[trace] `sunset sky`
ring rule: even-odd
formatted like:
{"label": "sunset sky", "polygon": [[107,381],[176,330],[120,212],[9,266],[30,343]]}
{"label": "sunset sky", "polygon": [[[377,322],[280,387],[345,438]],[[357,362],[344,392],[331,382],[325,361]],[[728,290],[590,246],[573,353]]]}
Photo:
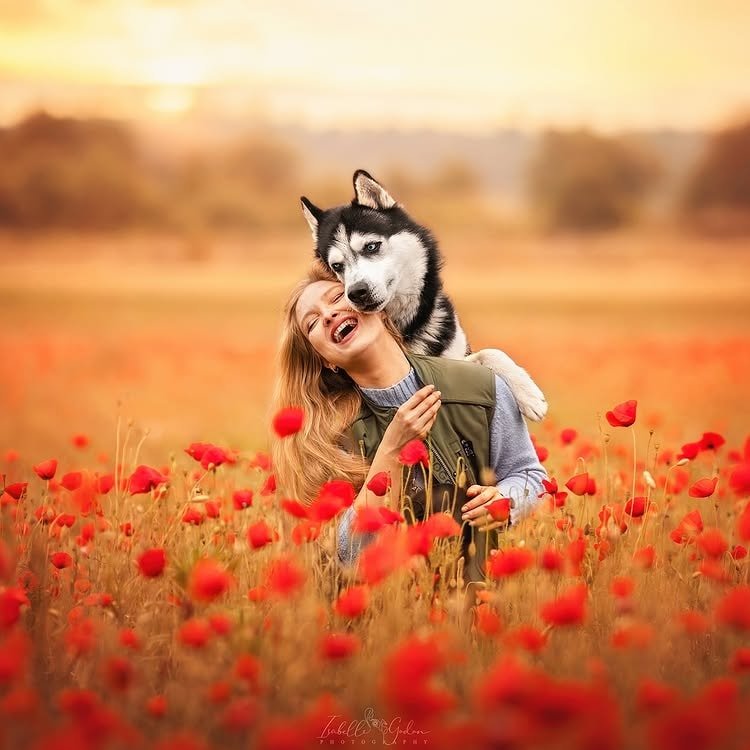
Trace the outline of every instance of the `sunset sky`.
{"label": "sunset sky", "polygon": [[441,129],[485,130],[497,127],[589,124],[605,129],[664,126],[683,128],[714,126],[750,110],[750,4],[745,0],[598,0],[481,1],[447,2],[404,0],[400,2],[356,3],[351,0],[258,2],[254,0],[0,0],[0,122],[8,123],[40,105],[57,112],[136,117],[215,117],[241,120],[254,117],[315,127],[429,127]]}

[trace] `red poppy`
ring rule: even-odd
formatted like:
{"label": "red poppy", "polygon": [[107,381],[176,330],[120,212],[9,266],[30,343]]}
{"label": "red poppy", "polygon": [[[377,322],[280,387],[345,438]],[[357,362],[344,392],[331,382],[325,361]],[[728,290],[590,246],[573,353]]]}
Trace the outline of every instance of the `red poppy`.
{"label": "red poppy", "polygon": [[488,637],[493,637],[500,634],[502,627],[502,623],[499,616],[489,603],[483,602],[474,608],[474,625],[478,633]]}
{"label": "red poppy", "polygon": [[286,597],[296,593],[301,589],[306,579],[305,572],[294,559],[288,556],[284,556],[273,560],[266,570],[265,577],[267,590],[280,596]]}
{"label": "red poppy", "polygon": [[744,541],[750,541],[750,502],[748,502],[744,509],[737,517],[737,533],[740,539]]}
{"label": "red poppy", "polygon": [[166,715],[167,709],[167,701],[164,695],[153,695],[147,701],[145,707],[148,714],[154,718],[162,718]]}
{"label": "red poppy", "polygon": [[670,705],[678,698],[679,694],[676,689],[662,682],[648,678],[643,678],[639,684],[636,695],[636,703],[638,710],[644,713],[651,713]]}
{"label": "red poppy", "polygon": [[181,519],[183,523],[198,526],[202,524],[206,518],[199,508],[192,506],[186,510]]}
{"label": "red poppy", "polygon": [[130,477],[128,481],[128,490],[131,495],[148,493],[160,485],[167,482],[168,478],[155,469],[144,465],[139,465]]}
{"label": "red poppy", "polygon": [[137,563],[142,575],[149,578],[153,578],[161,576],[166,564],[166,556],[164,548],[152,548],[144,551],[137,559]]}
{"label": "red poppy", "polygon": [[234,667],[234,675],[251,689],[255,689],[259,686],[259,682],[261,674],[261,664],[257,658],[251,654],[247,653],[243,653],[238,656]]}
{"label": "red poppy", "polygon": [[701,515],[698,510],[693,510],[686,514],[675,529],[670,533],[670,537],[676,544],[684,544],[692,542],[695,538],[703,529],[703,523]]}
{"label": "red poppy", "polygon": [[220,636],[228,635],[231,631],[233,626],[233,621],[226,613],[214,613],[209,618],[209,623],[214,633]]}
{"label": "red poppy", "polygon": [[730,486],[735,493],[739,496],[745,496],[750,495],[750,461],[746,461],[733,468],[729,481]]}
{"label": "red poppy", "polygon": [[22,496],[26,493],[28,482],[19,482],[4,486],[4,492],[6,493],[15,500],[20,500]]}
{"label": "red poppy", "polygon": [[528,625],[521,625],[511,631],[506,632],[504,639],[505,644],[510,647],[517,647],[532,653],[538,653],[547,645],[547,635],[535,627]]}
{"label": "red poppy", "polygon": [[585,584],[579,584],[569,588],[555,599],[541,606],[541,617],[546,623],[557,626],[576,625],[583,623],[586,613],[587,588]]}
{"label": "red poppy", "polygon": [[391,480],[390,473],[383,471],[375,474],[367,484],[367,488],[377,496],[381,497],[385,495],[391,486]]}
{"label": "red poppy", "polygon": [[681,446],[681,450],[677,457],[678,461],[684,459],[693,460],[698,455],[701,450],[701,445],[700,441],[691,443],[687,443]]}
{"label": "red poppy", "polygon": [[488,564],[488,571],[491,578],[499,578],[516,574],[525,570],[534,564],[534,555],[531,550],[524,548],[512,547],[504,550],[500,550],[489,559]]}
{"label": "red poppy", "polygon": [[279,411],[273,418],[273,428],[277,435],[282,438],[292,435],[300,431],[302,427],[304,419],[304,410],[298,407],[287,407]]}
{"label": "red poppy", "polygon": [[717,603],[715,610],[715,615],[718,622],[727,625],[731,626],[739,630],[750,630],[750,586],[745,584],[736,586],[723,596],[721,600]]}
{"label": "red poppy", "polygon": [[333,480],[323,484],[320,490],[308,509],[308,518],[323,522],[330,520],[345,508],[352,505],[355,495],[355,491],[351,483],[343,480]]}
{"label": "red poppy", "polygon": [[735,545],[730,552],[731,557],[735,560],[740,560],[746,558],[748,554],[747,548],[742,545]]}
{"label": "red poppy", "polygon": [[624,510],[627,514],[634,518],[642,517],[646,510],[648,499],[645,497],[633,497],[625,503]]}
{"label": "red poppy", "polygon": [[730,663],[730,669],[735,672],[739,672],[746,673],[750,672],[750,648],[746,647],[739,647],[733,654]]}
{"label": "red poppy", "polygon": [[0,591],[0,628],[7,629],[16,623],[20,618],[20,611],[22,606],[30,603],[24,591],[20,588],[7,588]]}
{"label": "red poppy", "polygon": [[578,434],[576,430],[572,428],[564,428],[560,434],[561,442],[565,445],[572,443],[576,438]]}
{"label": "red poppy", "polygon": [[140,649],[141,645],[140,640],[135,631],[131,628],[124,628],[120,630],[118,637],[119,643],[126,648],[136,651]]}
{"label": "red poppy", "polygon": [[407,466],[413,466],[419,463],[426,468],[429,466],[429,456],[427,447],[421,440],[415,439],[405,444],[401,449],[398,456],[399,462]]}
{"label": "red poppy", "polygon": [[696,537],[696,544],[705,556],[712,558],[719,558],[728,550],[729,546],[724,536],[721,531],[715,528],[707,528]]}
{"label": "red poppy", "polygon": [[359,638],[355,635],[351,633],[329,633],[323,637],[320,643],[319,652],[322,657],[331,660],[340,660],[348,658],[355,654],[359,650],[360,644]]}
{"label": "red poppy", "polygon": [[712,478],[703,478],[696,481],[689,489],[689,496],[695,498],[706,498],[711,496],[714,492],[718,481],[718,477]]}
{"label": "red poppy", "polygon": [[114,484],[114,477],[111,473],[95,477],[95,490],[100,494],[106,495],[112,488]]}
{"label": "red poppy", "polygon": [[619,576],[612,579],[610,589],[613,595],[618,598],[626,598],[631,596],[635,587],[635,583],[632,578],[624,576]]}
{"label": "red poppy", "polygon": [[73,559],[69,553],[62,551],[53,553],[50,557],[50,559],[53,566],[58,569],[62,569],[70,567],[73,563]]}
{"label": "red poppy", "polygon": [[539,559],[539,566],[548,571],[558,571],[562,570],[564,562],[564,556],[560,551],[553,547],[547,547],[540,552]]}
{"label": "red poppy", "polygon": [[273,542],[278,536],[267,524],[263,519],[253,524],[248,528],[247,535],[248,541],[253,549],[259,549]]}
{"label": "red poppy", "polygon": [[[387,526],[379,533],[377,538],[362,551],[359,558],[359,570],[362,581],[373,585],[382,581],[394,571],[406,563],[410,554],[418,554],[417,549],[408,549],[402,534],[398,533],[398,526]],[[430,537],[421,523],[410,526],[407,535],[407,539],[412,540],[412,528],[420,535],[429,552]]]}
{"label": "red poppy", "polygon": [[44,480],[49,480],[53,478],[56,472],[58,464],[57,459],[49,459],[34,466],[33,469],[40,478]]}
{"label": "red poppy", "polygon": [[569,491],[575,495],[580,496],[587,494],[589,486],[589,476],[587,472],[585,472],[573,476],[567,481],[565,486],[569,489]]}
{"label": "red poppy", "polygon": [[263,496],[267,496],[271,495],[275,493],[277,488],[276,479],[275,474],[269,474],[264,481],[264,482],[260,489],[260,494]]}
{"label": "red poppy", "polygon": [[486,509],[492,519],[498,522],[505,522],[509,520],[511,508],[509,498],[499,498],[486,506]]}
{"label": "red poppy", "polygon": [[183,623],[178,632],[178,639],[181,644],[195,648],[202,648],[207,644],[211,637],[213,632],[208,622],[205,620],[197,618],[192,618]]}
{"label": "red poppy", "polygon": [[319,537],[321,524],[317,522],[304,519],[292,528],[292,541],[298,546],[304,543],[314,541]]}
{"label": "red poppy", "polygon": [[434,538],[447,538],[461,535],[461,527],[453,517],[447,513],[443,512],[438,512],[429,516],[424,525],[430,536]]}
{"label": "red poppy", "polygon": [[191,572],[188,583],[188,589],[192,598],[199,601],[211,602],[225,594],[233,583],[233,577],[217,562],[209,558],[203,558],[196,563]]}
{"label": "red poppy", "polygon": [[303,519],[308,517],[308,509],[301,503],[297,500],[288,498],[283,498],[280,502],[281,507],[288,513],[294,517]]}
{"label": "red poppy", "polygon": [[636,419],[637,400],[629,400],[614,407],[611,411],[607,411],[605,416],[610,425],[614,427],[626,427],[632,425]]}
{"label": "red poppy", "polygon": [[377,507],[368,506],[357,507],[355,518],[352,524],[352,531],[359,534],[366,533],[374,533],[386,525],[385,520]]}
{"label": "red poppy", "polygon": [[235,490],[232,495],[233,505],[235,510],[242,510],[252,506],[253,498],[253,491],[249,489],[244,490]]}
{"label": "red poppy", "polygon": [[362,615],[369,605],[370,598],[369,587],[362,585],[351,587],[343,592],[334,603],[333,608],[336,613],[349,619],[353,619]]}
{"label": "red poppy", "polygon": [[700,442],[701,450],[716,450],[725,444],[725,440],[722,435],[712,432],[704,432]]}

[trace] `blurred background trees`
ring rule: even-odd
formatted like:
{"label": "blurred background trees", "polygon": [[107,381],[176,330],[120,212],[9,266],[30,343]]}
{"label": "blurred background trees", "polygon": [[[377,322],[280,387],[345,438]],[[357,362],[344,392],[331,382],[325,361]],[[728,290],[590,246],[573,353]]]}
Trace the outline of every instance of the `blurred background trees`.
{"label": "blurred background trees", "polygon": [[727,232],[750,232],[750,121],[712,134],[689,135],[667,132],[605,135],[588,130],[551,130],[538,136],[513,130],[474,136],[453,134],[382,132],[375,133],[245,130],[218,137],[197,138],[188,143],[172,143],[168,128],[157,137],[122,121],[62,118],[39,112],[0,132],[0,227],[28,230],[103,230],[143,227],[198,235],[219,230],[270,231],[300,226],[298,198],[302,192],[323,207],[351,199],[350,177],[355,168],[368,168],[414,216],[426,223],[439,221],[441,226],[540,226],[550,230],[585,232],[611,230],[645,221],[679,222],[694,229]]}

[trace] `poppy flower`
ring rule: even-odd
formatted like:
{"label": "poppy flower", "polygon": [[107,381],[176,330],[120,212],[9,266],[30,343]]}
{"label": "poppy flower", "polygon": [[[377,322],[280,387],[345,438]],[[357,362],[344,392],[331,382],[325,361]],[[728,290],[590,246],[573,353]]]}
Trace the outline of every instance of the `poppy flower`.
{"label": "poppy flower", "polygon": [[253,491],[249,489],[244,490],[235,490],[232,496],[233,506],[235,510],[242,510],[252,506],[253,498]]}
{"label": "poppy flower", "polygon": [[20,613],[22,605],[29,605],[29,601],[24,591],[20,588],[7,588],[0,591],[0,628],[7,629],[14,625],[20,618]]}
{"label": "poppy flower", "polygon": [[56,472],[58,464],[57,459],[49,459],[38,464],[33,467],[34,472],[43,480],[49,480],[53,478]]}
{"label": "poppy flower", "polygon": [[750,586],[745,584],[735,587],[725,594],[717,604],[715,610],[715,615],[718,622],[727,625],[731,626],[739,630],[750,630]]}
{"label": "poppy flower", "polygon": [[630,426],[635,422],[636,418],[637,400],[629,400],[615,406],[611,411],[607,411],[605,416],[610,425],[614,427],[625,427]]}
{"label": "poppy flower", "polygon": [[730,486],[737,496],[745,496],[750,495],[750,461],[746,461],[733,468],[729,481]]}
{"label": "poppy flower", "polygon": [[208,642],[212,635],[212,629],[207,621],[199,618],[192,618],[183,623],[178,632],[178,639],[181,644],[198,649],[204,647]]}
{"label": "poppy flower", "polygon": [[723,436],[717,433],[711,432],[705,432],[702,436],[700,443],[701,450],[716,450],[725,444],[725,440]]}
{"label": "poppy flower", "polygon": [[280,438],[284,438],[294,434],[301,430],[304,420],[304,412],[302,408],[292,406],[280,410],[273,418],[273,429]]}
{"label": "poppy flower", "polygon": [[283,498],[280,502],[281,508],[294,517],[303,519],[308,517],[308,510],[304,505],[297,500],[288,498]]}
{"label": "poppy flower", "polygon": [[275,493],[277,488],[276,479],[275,474],[269,474],[264,481],[263,485],[261,486],[260,491],[261,496],[267,496],[271,495]]}
{"label": "poppy flower", "polygon": [[698,535],[696,539],[696,544],[705,556],[712,558],[719,558],[728,550],[729,545],[721,531],[715,528],[707,528]]}
{"label": "poppy flower", "polygon": [[273,560],[266,570],[265,575],[265,581],[267,589],[271,592],[283,597],[287,597],[299,591],[302,587],[306,579],[305,572],[294,559],[288,556],[284,556]]}
{"label": "poppy flower", "polygon": [[539,555],[539,567],[548,571],[558,571],[562,570],[564,563],[564,556],[560,551],[553,547],[546,547]]}
{"label": "poppy flower", "polygon": [[220,636],[228,635],[231,631],[233,626],[233,621],[226,613],[214,613],[209,618],[209,623],[214,633]]}
{"label": "poppy flower", "polygon": [[417,439],[407,442],[401,449],[398,456],[399,462],[407,466],[413,466],[419,463],[426,468],[429,466],[429,456],[427,448],[423,441]]}
{"label": "poppy flower", "polygon": [[362,585],[353,586],[343,592],[334,603],[333,608],[335,612],[345,618],[352,619],[361,616],[369,605],[370,598],[369,587]]}
{"label": "poppy flower", "polygon": [[571,493],[578,496],[583,496],[588,493],[589,483],[589,476],[587,472],[583,472],[572,477],[566,482],[566,486]]}
{"label": "poppy flower", "polygon": [[737,534],[742,541],[750,541],[750,502],[748,502],[744,509],[737,517]]}
{"label": "poppy flower", "polygon": [[730,669],[735,672],[741,672],[746,673],[750,672],[750,648],[746,647],[740,647],[733,653],[730,663]]}
{"label": "poppy flower", "polygon": [[322,657],[329,660],[340,660],[348,658],[355,654],[359,650],[360,644],[359,638],[355,635],[351,633],[329,633],[324,636],[319,645],[319,652]]}
{"label": "poppy flower", "polygon": [[734,545],[730,553],[731,557],[735,560],[740,560],[746,558],[748,554],[747,548],[742,545]]}
{"label": "poppy flower", "polygon": [[[385,580],[390,574],[406,563],[410,554],[420,554],[416,548],[407,548],[403,537],[395,526],[387,526],[379,533],[376,539],[363,550],[359,557],[358,567],[361,581],[373,585]],[[413,540],[413,534],[419,534],[428,552],[431,544],[430,536],[421,524],[415,524],[409,527],[407,534],[407,540]]]}
{"label": "poppy flower", "polygon": [[203,524],[205,517],[199,508],[192,506],[186,510],[181,519],[183,523],[198,526]]}
{"label": "poppy flower", "polygon": [[166,556],[164,548],[152,548],[144,551],[137,559],[137,563],[142,575],[148,578],[155,578],[161,576],[166,564]]}
{"label": "poppy flower", "polygon": [[4,492],[6,493],[15,500],[20,500],[22,496],[26,493],[28,482],[19,482],[4,486]]}
{"label": "poppy flower", "polygon": [[507,631],[504,637],[504,642],[507,646],[520,648],[531,653],[538,653],[547,645],[547,635],[535,627],[528,625],[521,625],[512,631]]}
{"label": "poppy flower", "polygon": [[492,637],[498,635],[502,629],[502,623],[499,616],[489,603],[484,602],[474,608],[474,625],[478,633],[488,637]]}
{"label": "poppy flower", "polygon": [[512,547],[507,549],[497,551],[490,559],[488,563],[488,571],[491,578],[499,578],[509,576],[523,571],[533,565],[534,561],[534,554],[530,549],[516,547]]}
{"label": "poppy flower", "polygon": [[154,695],[147,699],[145,707],[147,712],[152,718],[163,718],[167,712],[167,701],[164,695]]}
{"label": "poppy flower", "polygon": [[238,680],[242,680],[250,688],[257,688],[259,683],[261,670],[261,665],[257,658],[250,654],[240,654],[234,664],[234,675]]}
{"label": "poppy flower", "polygon": [[167,482],[168,478],[155,469],[144,465],[139,465],[130,477],[128,481],[128,490],[131,495],[148,493],[160,485]]}
{"label": "poppy flower", "polygon": [[701,450],[701,444],[699,440],[695,442],[682,444],[680,452],[677,456],[678,460],[686,459],[691,460],[695,459]]}
{"label": "poppy flower", "polygon": [[304,543],[315,541],[319,537],[321,524],[319,522],[311,521],[307,519],[303,519],[292,528],[292,540],[295,545],[299,546]]}
{"label": "poppy flower", "polygon": [[140,649],[141,645],[140,640],[135,631],[131,628],[124,628],[119,631],[118,639],[119,643],[126,648],[128,648],[136,651]]}
{"label": "poppy flower", "polygon": [[486,506],[486,509],[492,519],[498,522],[505,522],[509,520],[511,508],[509,498],[499,498]]}
{"label": "poppy flower", "polygon": [[632,578],[624,576],[619,576],[612,579],[610,589],[613,595],[618,598],[626,598],[631,596],[635,587],[635,583]]}
{"label": "poppy flower", "polygon": [[308,508],[308,518],[323,522],[330,520],[345,508],[351,506],[355,497],[355,491],[350,482],[339,480],[335,480],[324,483],[321,487],[316,497]]}
{"label": "poppy flower", "polygon": [[247,533],[248,541],[253,549],[259,549],[273,542],[277,537],[276,533],[270,528],[264,520],[260,520],[249,527]]}
{"label": "poppy flower", "polygon": [[670,539],[678,544],[685,544],[694,541],[696,535],[703,531],[703,523],[701,515],[698,510],[693,510],[686,514],[675,529],[670,534]]}
{"label": "poppy flower", "polygon": [[453,517],[444,511],[431,514],[428,519],[424,522],[424,526],[433,538],[447,538],[461,535],[461,527]]}
{"label": "poppy flower", "polygon": [[555,599],[541,606],[541,617],[546,623],[556,626],[562,626],[582,624],[585,618],[586,608],[587,588],[585,584],[578,584],[568,589]]}
{"label": "poppy flower", "polygon": [[633,497],[625,503],[624,510],[625,513],[634,518],[642,517],[646,511],[648,499],[645,497]]}
{"label": "poppy flower", "polygon": [[355,518],[352,524],[352,531],[359,534],[366,533],[374,533],[386,525],[385,520],[377,507],[368,506],[357,507]]}
{"label": "poppy flower", "polygon": [[73,559],[69,553],[62,551],[53,553],[50,557],[50,560],[53,566],[58,569],[62,569],[70,567],[73,563]]}
{"label": "poppy flower", "polygon": [[233,583],[233,577],[217,562],[209,558],[203,558],[196,563],[191,572],[188,583],[188,589],[192,598],[199,601],[211,602],[225,594]]}
{"label": "poppy flower", "polygon": [[184,451],[189,455],[200,463],[205,470],[208,470],[210,466],[218,467],[225,463],[234,463],[236,459],[226,450],[210,443],[196,443],[194,442]]}
{"label": "poppy flower", "polygon": [[385,495],[391,486],[391,480],[390,473],[383,471],[375,474],[367,484],[367,489],[380,498]]}
{"label": "poppy flower", "polygon": [[560,436],[561,442],[565,445],[572,443],[576,438],[578,434],[576,430],[572,428],[566,428],[561,431]]}
{"label": "poppy flower", "polygon": [[712,478],[703,478],[696,481],[689,489],[689,496],[695,498],[706,498],[711,496],[714,492],[718,481],[718,477]]}
{"label": "poppy flower", "polygon": [[95,488],[98,493],[104,495],[108,494],[114,485],[114,477],[111,473],[95,477]]}

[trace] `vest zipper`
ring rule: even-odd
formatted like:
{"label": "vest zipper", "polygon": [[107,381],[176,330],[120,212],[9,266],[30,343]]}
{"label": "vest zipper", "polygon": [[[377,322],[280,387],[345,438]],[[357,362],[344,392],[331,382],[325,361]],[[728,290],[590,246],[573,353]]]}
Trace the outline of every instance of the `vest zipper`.
{"label": "vest zipper", "polygon": [[449,476],[451,476],[455,480],[457,476],[456,472],[451,470],[445,460],[435,446],[433,444],[432,449],[433,453],[438,460],[438,461]]}

